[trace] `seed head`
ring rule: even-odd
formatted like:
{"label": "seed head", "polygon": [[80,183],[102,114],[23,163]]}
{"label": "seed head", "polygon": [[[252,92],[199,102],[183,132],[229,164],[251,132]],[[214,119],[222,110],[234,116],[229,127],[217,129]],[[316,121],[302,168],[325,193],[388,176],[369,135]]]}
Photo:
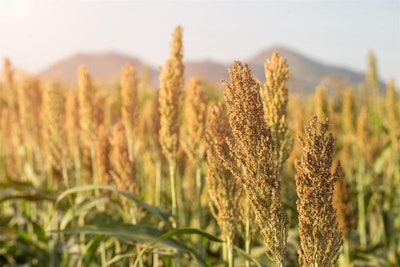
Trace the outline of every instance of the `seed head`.
{"label": "seed head", "polygon": [[121,82],[121,91],[122,105],[121,109],[122,119],[127,136],[128,143],[129,147],[129,153],[132,158],[133,156],[133,142],[135,129],[135,125],[137,125],[137,121],[138,99],[138,90],[137,92],[138,84],[138,80],[136,76],[136,69],[131,63],[127,63],[122,69]]}
{"label": "seed head", "polygon": [[202,87],[201,82],[199,78],[194,77],[189,80],[187,93],[185,101],[185,114],[187,129],[187,143],[186,147],[190,158],[197,162],[203,157],[204,151],[202,144],[203,137],[205,125],[206,111],[206,106],[204,96],[202,91]]}
{"label": "seed head", "polygon": [[279,170],[284,162],[289,156],[293,143],[293,139],[288,130],[286,109],[287,111],[288,97],[288,89],[285,85],[289,78],[289,70],[285,60],[276,50],[273,54],[271,59],[267,59],[265,66],[266,83],[261,88],[261,94],[264,110],[264,118],[266,123],[270,128],[272,137],[275,145],[276,159]]}
{"label": "seed head", "polygon": [[44,134],[45,146],[47,151],[46,154],[48,157],[48,164],[56,170],[59,171],[61,170],[61,163],[64,156],[64,134],[62,126],[63,117],[62,116],[64,113],[64,99],[59,87],[59,86],[52,84],[47,84],[44,89],[43,96],[43,116]]}
{"label": "seed head", "polygon": [[340,229],[343,233],[344,238],[348,239],[352,226],[354,222],[353,213],[351,205],[350,194],[349,189],[349,185],[346,180],[344,172],[339,162],[336,168],[337,171],[338,179],[335,183],[334,188],[333,203],[335,208],[337,212],[338,224]]}
{"label": "seed head", "polygon": [[227,141],[227,138],[232,138],[232,135],[228,119],[221,104],[217,105],[213,105],[209,108],[207,116],[207,125],[205,137],[207,148],[207,156],[208,170],[206,178],[208,186],[208,191],[213,204],[210,204],[211,211],[222,231],[224,238],[233,239],[235,231],[241,219],[241,211],[240,204],[242,199],[243,187],[239,182],[225,166],[219,157],[224,157],[225,161],[229,162],[233,161]]}
{"label": "seed head", "polygon": [[299,252],[299,262],[301,266],[334,266],[337,259],[338,252],[342,244],[342,235],[338,225],[336,213],[332,201],[334,189],[334,185],[338,178],[338,169],[332,174],[331,169],[334,150],[334,140],[332,134],[328,132],[329,125],[326,123],[319,123],[315,114],[309,124],[305,129],[305,136],[302,140],[303,148],[303,153],[302,157],[295,165],[297,171],[296,180],[297,192],[298,196],[297,205],[299,220],[299,232],[301,244],[301,249]]}
{"label": "seed head", "polygon": [[164,66],[161,70],[160,79],[159,103],[160,121],[160,142],[163,153],[170,163],[175,160],[179,137],[179,124],[178,124],[180,96],[182,91],[184,66],[182,60],[183,55],[182,42],[182,28],[179,26],[175,28],[172,38],[172,43],[170,57],[166,62]]}
{"label": "seed head", "polygon": [[114,169],[111,173],[112,178],[113,178],[116,185],[119,190],[126,190],[131,192],[137,195],[139,193],[137,181],[136,179],[135,162],[130,159],[127,145],[126,134],[122,122],[118,122],[113,126],[112,131],[112,137],[110,141],[112,147],[113,159],[113,163]]}
{"label": "seed head", "polygon": [[229,142],[230,147],[235,159],[235,164],[228,164],[228,167],[235,176],[243,185],[247,195],[255,211],[257,220],[265,243],[268,249],[267,254],[271,259],[277,263],[281,263],[285,261],[285,253],[288,225],[286,214],[284,213],[283,206],[280,195],[281,185],[281,181],[278,176],[278,170],[275,162],[273,141],[270,130],[266,124],[264,118],[264,112],[260,94],[260,84],[256,81],[247,65],[243,66],[240,62],[236,61],[233,66],[233,69],[229,71],[230,83],[223,81],[225,89],[225,98],[227,105],[229,122],[232,130],[233,142]]}

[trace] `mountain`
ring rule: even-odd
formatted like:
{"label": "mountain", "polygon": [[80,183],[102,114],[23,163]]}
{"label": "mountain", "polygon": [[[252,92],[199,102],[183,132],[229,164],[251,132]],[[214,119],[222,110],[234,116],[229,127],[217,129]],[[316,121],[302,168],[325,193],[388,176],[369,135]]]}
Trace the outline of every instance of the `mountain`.
{"label": "mountain", "polygon": [[189,61],[185,62],[185,77],[198,76],[204,78],[207,82],[219,86],[221,79],[225,79],[225,80],[229,78],[228,72],[228,68],[229,68],[228,64],[224,64],[209,60],[203,61]]}
{"label": "mountain", "polygon": [[[293,93],[306,94],[313,93],[317,85],[323,83],[329,85],[332,81],[341,82],[348,82],[354,84],[360,83],[364,81],[366,75],[346,68],[329,65],[310,58],[300,53],[282,46],[276,46],[262,51],[242,62],[248,64],[252,71],[253,75],[263,82],[265,81],[264,65],[267,58],[271,57],[274,51],[279,51],[282,56],[287,59],[287,64],[289,65],[290,75],[288,86]],[[201,62],[186,62],[186,72],[192,74],[197,74],[204,77],[208,82],[216,84],[220,84],[220,79],[228,79],[228,70],[232,65],[233,62],[229,64],[223,64],[210,61],[205,61]]]}
{"label": "mountain", "polygon": [[146,66],[146,67],[150,72],[150,77],[155,77],[159,74],[154,68],[149,67],[139,59],[125,54],[113,52],[106,52],[104,53],[79,53],[67,58],[60,60],[45,70],[39,73],[39,76],[44,79],[58,79],[66,82],[73,83],[77,81],[77,70],[80,65],[86,65],[91,75],[97,80],[106,83],[113,83],[118,82],[121,70],[121,69],[127,62],[131,62],[136,67],[140,69]]}
{"label": "mountain", "polygon": [[[288,86],[293,93],[306,94],[314,92],[316,86],[322,82],[329,84],[333,80],[341,82],[348,82],[356,84],[364,81],[364,74],[342,67],[332,66],[311,58],[300,53],[282,46],[276,46],[262,51],[242,62],[248,63],[254,75],[263,82],[265,81],[264,66],[266,58],[270,58],[274,50],[279,51],[282,56],[286,58],[290,71],[290,78]],[[77,70],[80,64],[85,64],[94,78],[99,81],[107,83],[118,83],[121,67],[128,61],[132,62],[139,70],[145,66],[149,71],[152,84],[158,88],[158,79],[159,71],[143,62],[139,59],[131,56],[115,52],[108,52],[106,53],[81,53],[62,60],[51,66],[38,75],[44,79],[55,78],[72,83],[76,82]],[[202,61],[185,61],[185,74],[186,78],[193,76],[199,76],[204,78],[209,84],[213,84],[221,88],[221,79],[228,79],[228,70],[232,65],[232,63],[223,63],[210,60]]]}
{"label": "mountain", "polygon": [[282,46],[277,46],[265,50],[258,53],[249,59],[247,62],[252,70],[254,75],[264,81],[265,79],[264,66],[266,58],[270,58],[272,54],[276,49],[283,57],[287,59],[287,63],[289,67],[290,73],[289,86],[293,91],[298,90],[302,93],[309,93],[314,92],[316,86],[322,82],[327,83],[332,80],[343,81],[355,84],[363,82],[365,79],[365,75],[361,73],[345,68],[326,64],[308,57],[300,53]]}

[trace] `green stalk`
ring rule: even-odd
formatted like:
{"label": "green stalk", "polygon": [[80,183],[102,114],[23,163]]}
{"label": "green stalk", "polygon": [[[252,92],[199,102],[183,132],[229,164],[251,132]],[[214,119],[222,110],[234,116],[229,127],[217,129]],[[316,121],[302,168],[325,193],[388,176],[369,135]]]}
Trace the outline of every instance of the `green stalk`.
{"label": "green stalk", "polygon": [[[176,163],[174,159],[173,161],[169,162],[169,166],[170,184],[171,192],[172,210],[172,214],[175,218],[177,215],[177,204],[176,185],[175,173]],[[173,226],[176,227],[176,225]]]}
{"label": "green stalk", "polygon": [[78,146],[74,146],[73,151],[73,157],[75,173],[75,179],[74,184],[75,186],[84,184],[82,182],[82,170],[81,157],[80,152]]}
{"label": "green stalk", "polygon": [[[198,221],[198,228],[201,229],[202,229],[202,222],[203,218],[202,215],[201,198],[203,183],[202,185],[201,169],[199,166],[199,164],[196,165],[198,165],[196,169],[196,180],[197,200],[197,207],[198,213],[197,211]],[[201,256],[205,256],[205,252],[204,247],[202,244],[202,240],[203,241],[201,236],[198,236],[198,252],[199,250]]]}
{"label": "green stalk", "polygon": [[284,267],[285,266],[285,262],[286,261],[283,260],[279,261],[275,263],[276,267]]}
{"label": "green stalk", "polygon": [[[245,208],[245,251],[249,256],[251,252],[251,251],[250,244],[251,246],[251,242],[250,223],[250,204],[247,198],[246,197]],[[250,267],[250,261],[247,259],[246,258],[245,265],[246,267]]]}
{"label": "green stalk", "polygon": [[66,189],[70,188],[68,173],[67,167],[65,159],[65,158],[63,155],[61,164],[62,168],[62,175],[64,183],[64,185]]}
{"label": "green stalk", "polygon": [[134,144],[133,139],[134,141],[133,134],[133,130],[130,128],[129,130],[128,128],[127,135],[128,151],[129,159],[133,161],[134,157]]}
{"label": "green stalk", "polygon": [[227,249],[228,266],[229,267],[234,267],[234,261],[233,252],[233,248],[232,237],[230,236],[228,236],[226,241]]}
{"label": "green stalk", "polygon": [[350,260],[349,245],[348,241],[345,239],[344,238],[343,246],[343,250],[340,255],[338,261],[338,267],[346,267],[350,266]]}
{"label": "green stalk", "polygon": [[[77,235],[79,235],[79,241],[78,246],[79,250],[78,261],[78,266],[82,266],[82,262],[84,257],[85,251],[85,245],[84,247],[85,241],[85,233],[81,232]],[[78,226],[84,226],[85,224],[84,219],[84,215],[80,215],[78,218]]]}
{"label": "green stalk", "polygon": [[160,160],[157,160],[156,167],[156,173],[155,190],[155,201],[154,199],[155,206],[160,207],[161,199],[161,164]]}
{"label": "green stalk", "polygon": [[[160,207],[161,199],[161,164],[160,160],[157,160],[156,164],[156,168],[155,187],[155,197],[154,202],[156,207]],[[154,250],[153,259],[153,267],[158,267],[159,265],[159,258],[158,249],[156,249]]]}
{"label": "green stalk", "polygon": [[[176,173],[175,180],[176,181],[175,188],[177,205],[176,210],[177,208],[177,221],[179,226],[181,226],[186,225],[184,205],[183,199],[182,182],[182,177],[178,174],[180,173]],[[176,162],[175,165],[176,166]],[[175,168],[176,171],[176,167]]]}
{"label": "green stalk", "polygon": [[367,242],[366,226],[365,222],[366,222],[365,212],[364,191],[364,185],[363,178],[365,178],[363,174],[364,173],[364,164],[360,162],[360,170],[362,170],[362,173],[357,174],[357,187],[358,195],[357,193],[358,211],[358,229],[360,241],[360,244],[362,248],[366,248]]}
{"label": "green stalk", "polygon": [[349,244],[348,240],[345,239],[343,243],[344,251],[344,261],[345,265],[343,266],[350,266],[350,253]]}
{"label": "green stalk", "polygon": [[106,255],[106,248],[104,242],[102,241],[100,245],[100,252],[101,264],[103,265],[107,262]]}
{"label": "green stalk", "polygon": [[222,245],[222,259],[225,263],[226,262],[228,261],[227,257],[228,258],[227,246],[227,242],[223,242]]}
{"label": "green stalk", "polygon": [[[137,210],[135,206],[132,206],[129,210],[129,212],[131,216],[131,223],[133,224],[137,224]],[[140,267],[144,267],[143,261],[141,257],[137,260],[137,261]],[[135,246],[135,250],[137,254],[139,256],[141,251],[138,245]],[[131,262],[130,266],[134,266],[133,265],[133,259],[130,259]]]}

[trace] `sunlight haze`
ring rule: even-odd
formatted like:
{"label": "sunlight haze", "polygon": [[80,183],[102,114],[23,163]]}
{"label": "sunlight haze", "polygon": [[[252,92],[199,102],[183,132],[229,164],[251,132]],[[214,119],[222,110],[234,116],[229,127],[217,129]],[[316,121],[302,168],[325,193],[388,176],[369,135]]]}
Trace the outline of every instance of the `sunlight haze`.
{"label": "sunlight haze", "polygon": [[121,52],[134,56],[155,67],[161,66],[168,56],[170,35],[175,25],[182,24],[184,32],[185,60],[199,60],[210,59],[229,64],[236,59],[245,60],[262,50],[275,45],[282,45],[322,62],[365,72],[367,50],[373,50],[377,56],[379,71],[382,79],[386,80],[393,77],[400,82],[400,1],[394,1],[266,1],[262,2],[226,1],[211,2],[177,1],[28,1],[12,1],[0,0],[0,58],[9,57],[17,67],[33,72],[39,72],[61,59],[79,52],[95,52],[114,51]]}

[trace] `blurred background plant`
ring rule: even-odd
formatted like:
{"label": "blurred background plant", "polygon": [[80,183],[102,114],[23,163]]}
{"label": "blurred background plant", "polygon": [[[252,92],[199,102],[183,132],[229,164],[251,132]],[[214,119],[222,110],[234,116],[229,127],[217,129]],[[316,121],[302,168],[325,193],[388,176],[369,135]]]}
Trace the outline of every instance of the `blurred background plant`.
{"label": "blurred background plant", "polygon": [[[265,255],[272,243],[263,244],[268,232],[266,225],[259,232],[254,213],[242,192],[251,188],[252,179],[241,185],[238,173],[261,177],[257,171],[238,167],[245,150],[256,158],[261,154],[243,146],[238,131],[234,139],[223,102],[223,91],[195,77],[185,84],[183,77],[182,29],[178,26],[174,31],[170,57],[162,69],[159,89],[153,87],[145,71],[141,73],[131,64],[124,65],[121,72],[121,83],[111,87],[93,82],[89,69],[83,66],[78,69],[77,86],[44,81],[16,72],[10,61],[5,58],[0,89],[0,266],[271,266],[272,262]],[[394,80],[389,81],[384,89],[378,80],[375,54],[368,54],[369,69],[363,84],[338,83],[328,92],[324,83],[317,87],[314,95],[302,96],[294,95],[285,83],[290,74],[283,55],[273,53],[265,68],[267,80],[264,85],[255,80],[251,83],[264,114],[258,114],[257,122],[264,124],[265,137],[276,152],[268,163],[283,185],[273,200],[265,199],[265,205],[255,210],[260,221],[271,204],[282,203],[277,216],[289,233],[279,248],[284,250],[275,252],[283,266],[299,266],[296,252],[300,247],[294,162],[302,156],[302,147],[296,135],[304,136],[305,123],[315,114],[322,123],[329,117],[329,131],[333,133],[336,141],[333,165],[340,159],[342,168],[338,172],[333,198],[344,241],[336,266],[400,266],[400,105]],[[250,89],[236,80],[245,90]],[[242,103],[244,107],[255,103]],[[245,108],[236,112],[247,112]]]}

